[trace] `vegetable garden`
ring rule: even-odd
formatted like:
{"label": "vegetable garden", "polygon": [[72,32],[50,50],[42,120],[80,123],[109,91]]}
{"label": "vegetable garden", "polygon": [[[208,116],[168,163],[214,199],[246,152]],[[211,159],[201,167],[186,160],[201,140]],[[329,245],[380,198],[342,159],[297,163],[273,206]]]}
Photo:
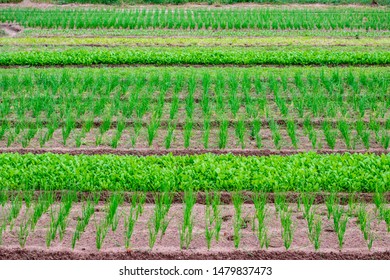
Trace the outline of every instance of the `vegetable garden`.
{"label": "vegetable garden", "polygon": [[33,8],[0,5],[0,99],[0,258],[136,259],[143,258],[197,259],[234,258],[384,259],[390,259],[390,90],[389,11],[387,6],[367,7],[322,6],[318,9],[308,6],[240,6],[160,7],[148,6],[91,8],[51,6],[44,9],[35,3]]}

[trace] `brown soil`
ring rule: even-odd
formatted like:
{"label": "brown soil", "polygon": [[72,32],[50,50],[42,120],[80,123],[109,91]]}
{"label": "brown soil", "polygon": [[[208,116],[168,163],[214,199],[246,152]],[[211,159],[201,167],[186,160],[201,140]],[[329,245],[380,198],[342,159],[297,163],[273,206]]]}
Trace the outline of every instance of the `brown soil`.
{"label": "brown soil", "polygon": [[[119,223],[115,233],[110,228],[101,250],[97,250],[95,244],[96,232],[95,225],[105,217],[104,204],[99,203],[85,231],[76,245],[75,249],[71,250],[71,240],[78,220],[82,213],[80,204],[74,206],[71,211],[67,230],[62,241],[57,237],[49,249],[46,248],[45,239],[51,216],[46,212],[38,222],[36,229],[28,237],[25,249],[20,249],[18,238],[19,224],[25,217],[26,209],[22,208],[22,212],[11,231],[8,226],[3,235],[3,243],[0,247],[0,259],[390,259],[390,235],[387,231],[386,224],[382,221],[378,221],[375,217],[374,206],[369,205],[367,210],[371,218],[371,229],[376,237],[371,250],[369,252],[356,218],[353,214],[356,209],[351,211],[351,215],[348,223],[342,250],[340,252],[336,233],[333,229],[333,221],[327,219],[327,211],[325,205],[319,205],[315,207],[316,216],[322,220],[321,249],[316,253],[308,237],[307,223],[302,214],[302,209],[298,210],[296,205],[289,205],[291,210],[294,230],[294,237],[291,247],[286,251],[281,234],[280,216],[276,214],[274,205],[269,203],[266,221],[267,228],[270,239],[270,245],[268,249],[261,249],[255,232],[252,231],[252,218],[254,214],[254,205],[244,205],[242,209],[242,218],[249,223],[240,230],[241,237],[238,249],[234,247],[233,234],[234,207],[230,205],[221,205],[221,217],[225,217],[221,229],[219,242],[212,241],[210,250],[207,249],[204,233],[205,214],[203,205],[195,205],[193,211],[194,222],[193,235],[193,240],[188,248],[180,249],[180,242],[178,229],[181,225],[183,214],[182,205],[172,205],[167,218],[169,222],[166,232],[161,238],[159,234],[154,249],[150,249],[148,243],[149,239],[148,222],[153,213],[154,205],[146,204],[143,215],[136,222],[130,250],[126,250],[124,246],[124,220],[128,214],[128,204],[119,208]],[[57,212],[59,207],[57,203],[53,208]],[[344,209],[349,212],[348,207]]]}
{"label": "brown soil", "polygon": [[[365,64],[356,64],[352,65],[348,64],[329,64],[323,65],[319,64],[301,65],[298,64],[294,65],[286,65],[264,64],[252,64],[248,65],[240,64],[217,64],[219,65],[211,64],[168,64],[170,65],[162,64],[103,64],[81,65],[76,64],[64,65],[36,65],[30,67],[45,69],[48,68],[115,68],[138,67],[158,67],[163,68],[168,66],[171,67],[194,68],[233,68],[251,68],[260,66],[266,68],[287,68],[292,66],[297,67],[302,66],[302,68],[310,66],[312,68],[345,68],[353,66],[354,67],[365,67],[369,68],[373,66],[386,68],[390,63],[386,64],[377,64],[373,65]],[[0,65],[0,69],[4,69],[25,68],[31,66],[27,65]]]}
{"label": "brown soil", "polygon": [[[111,191],[103,191],[99,192],[77,192],[76,199],[78,202],[82,202],[88,199],[94,199],[96,194],[98,194],[99,201],[104,203],[108,202],[113,192]],[[352,195],[355,202],[373,203],[374,197],[374,193],[353,193]],[[322,192],[311,193],[314,197],[313,204],[324,204],[330,193]],[[286,192],[282,194],[285,195],[287,203],[298,203],[301,194],[297,192]],[[227,205],[232,204],[232,192],[221,191],[219,194],[221,203]],[[347,205],[351,197],[351,193],[343,193],[337,193],[338,203],[342,205]],[[244,204],[253,204],[253,198],[256,193],[249,191],[242,191],[243,201]],[[196,204],[206,205],[206,192],[200,191],[196,193]],[[183,203],[184,193],[182,192],[174,192],[172,195],[174,204]],[[136,193],[132,192],[120,192],[123,196],[124,202],[130,203],[132,200],[132,196]],[[155,203],[155,192],[146,192],[146,202],[151,204]],[[274,193],[267,193],[267,203],[274,203],[276,194]],[[54,194],[54,198],[56,201],[60,201],[63,193],[62,191],[52,191]],[[8,193],[12,198],[18,194],[23,195],[23,191],[9,191]],[[383,200],[390,202],[390,192],[383,194]],[[36,199],[41,195],[43,191],[34,191],[33,198]]]}
{"label": "brown soil", "polygon": [[20,32],[24,29],[22,27],[16,24],[0,24],[0,29],[2,29],[8,36],[13,37],[17,36],[19,32]]}
{"label": "brown soil", "polygon": [[4,249],[0,248],[0,260],[390,260],[390,252],[378,252],[369,254],[359,253],[339,253],[335,252],[327,253],[310,253],[286,251],[287,252],[271,252],[263,250],[259,250],[250,252],[240,251],[239,250],[227,253],[204,254],[200,253],[183,252],[171,253],[135,251],[112,253],[101,253],[82,254],[73,252],[37,250],[31,249]]}
{"label": "brown soil", "polygon": [[[219,155],[226,154],[231,154],[241,156],[263,156],[278,155],[285,156],[308,152],[308,150],[300,149],[282,149],[280,150],[258,149],[184,149],[121,149],[92,147],[88,148],[13,148],[0,148],[0,153],[38,154],[51,153],[58,154],[81,155],[81,154],[88,155],[110,154],[121,155],[150,156],[148,155],[166,155],[171,154],[176,156],[205,154],[210,153]],[[337,149],[333,150],[329,149],[312,150],[318,154],[354,154],[369,153],[379,155],[388,154],[389,150],[378,148],[377,149],[361,150],[357,150]]]}

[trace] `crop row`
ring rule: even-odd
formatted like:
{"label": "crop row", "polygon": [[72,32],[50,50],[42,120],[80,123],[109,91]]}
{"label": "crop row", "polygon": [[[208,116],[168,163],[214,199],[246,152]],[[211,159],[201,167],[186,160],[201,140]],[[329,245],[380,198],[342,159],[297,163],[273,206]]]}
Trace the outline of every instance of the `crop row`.
{"label": "crop row", "polygon": [[385,38],[389,36],[390,30],[374,31],[341,29],[331,30],[273,30],[251,29],[229,30],[207,30],[203,29],[199,30],[158,29],[72,29],[53,29],[27,28],[18,33],[18,37],[49,37],[53,36],[72,37],[82,36],[85,37],[92,36],[96,37],[111,36],[131,37],[138,36],[145,36],[149,37],[160,36],[168,37],[189,36],[214,37],[271,37],[275,36],[292,37],[331,37],[335,38],[346,37],[350,39],[373,38]]}
{"label": "crop row", "polygon": [[[275,4],[289,4],[293,3],[300,4],[311,4],[315,3],[324,4],[340,5],[347,4],[365,4],[369,5],[374,2],[371,0],[208,0],[207,3],[208,5],[214,4],[218,5],[223,4],[248,3]],[[95,4],[158,4],[174,4],[178,5],[188,3],[198,3],[202,4],[206,3],[204,0],[120,0],[60,0],[49,0],[46,2],[55,3],[63,3],[61,4],[70,3]],[[386,0],[376,0],[377,5],[390,5]],[[15,3],[21,2],[21,0],[0,0],[0,3],[6,3],[10,2]]]}
{"label": "crop row", "polygon": [[[103,71],[80,71],[85,74],[80,79],[79,70],[56,70],[54,74],[47,71],[32,72],[24,70],[3,75],[0,89],[3,93],[0,108],[0,140],[5,139],[8,147],[19,141],[23,147],[28,147],[33,139],[39,139],[39,146],[44,147],[60,129],[62,146],[73,140],[79,148],[92,132],[94,127],[98,127],[94,145],[107,144],[106,135],[112,134],[108,144],[115,148],[125,141],[123,137],[130,133],[132,146],[136,146],[141,137],[151,146],[158,135],[162,135],[161,129],[168,130],[164,136],[165,148],[170,148],[176,135],[185,135],[178,147],[190,147],[195,131],[201,131],[203,148],[208,148],[215,145],[220,148],[230,147],[228,135],[235,134],[241,147],[245,148],[250,139],[255,140],[257,148],[274,146],[279,150],[283,145],[283,134],[288,135],[294,148],[298,148],[301,135],[308,136],[313,149],[320,148],[324,142],[333,150],[340,135],[347,148],[355,148],[357,143],[367,149],[375,142],[385,149],[389,147],[389,84],[385,74],[374,72],[369,75],[353,71],[348,72],[311,70],[307,75],[297,71],[293,76],[285,71],[276,75],[272,73],[255,73],[249,70],[230,71],[226,70],[205,70],[198,72],[177,72],[174,78],[169,71],[149,73],[145,71],[127,71],[125,75],[110,74]],[[272,143],[262,144],[261,131],[267,129],[272,132]],[[218,139],[218,143],[209,144],[210,139]],[[325,136],[317,135],[319,128]]]}
{"label": "crop row", "polygon": [[390,22],[387,10],[369,9],[355,9],[351,8],[345,9],[282,9],[278,8],[248,9],[154,9],[146,8],[125,10],[120,9],[24,9],[5,8],[1,10],[0,22],[15,22],[25,27],[56,28],[68,28],[72,29],[89,28],[110,28],[143,29],[154,28],[165,29],[225,29],[319,29],[360,29],[389,30]]}
{"label": "crop row", "polygon": [[[326,196],[326,210],[327,220],[321,216],[314,202],[314,195],[310,193],[301,193],[297,207],[287,203],[285,194],[281,193],[276,194],[274,208],[267,203],[267,194],[262,192],[254,194],[249,198],[237,191],[232,194],[234,213],[231,221],[227,221],[227,215],[223,216],[226,208],[222,205],[219,193],[214,191],[206,193],[205,206],[196,205],[196,193],[189,187],[185,192],[181,209],[176,209],[178,217],[179,239],[180,249],[188,249],[196,236],[202,235],[208,250],[212,245],[221,242],[228,233],[235,248],[238,249],[243,238],[243,230],[250,227],[253,235],[257,237],[259,248],[268,249],[270,245],[271,239],[275,238],[275,232],[270,232],[269,228],[271,219],[279,218],[282,226],[278,229],[284,246],[287,251],[293,243],[297,220],[293,212],[302,213],[307,227],[306,233],[308,239],[316,251],[320,249],[325,222],[331,224],[335,237],[337,236],[339,251],[343,248],[348,221],[357,217],[356,223],[370,251],[377,236],[374,228],[380,223],[385,223],[390,233],[390,209],[386,204],[383,194],[378,191],[375,195],[375,208],[368,208],[366,204],[355,201],[354,196],[350,195],[348,206],[341,206],[337,201],[335,192]],[[24,248],[28,242],[29,236],[33,234],[39,222],[49,213],[49,222],[44,224],[46,246],[50,248],[52,243],[59,240],[64,245],[63,239],[66,234],[72,235],[68,246],[74,250],[93,219],[95,223],[95,242],[97,250],[103,249],[108,231],[123,237],[121,244],[127,249],[138,246],[132,244],[132,236],[141,234],[145,231],[136,231],[136,223],[146,227],[146,222],[140,222],[140,216],[147,219],[148,237],[143,236],[148,242],[149,249],[153,249],[157,241],[162,240],[166,232],[170,230],[169,225],[177,221],[172,218],[173,206],[173,194],[167,191],[154,194],[155,204],[150,214],[150,209],[146,203],[146,194],[141,192],[133,194],[129,204],[125,203],[121,193],[113,193],[101,211],[98,206],[99,193],[93,193],[81,203],[81,209],[76,209],[79,214],[73,233],[69,233],[72,208],[75,208],[76,192],[63,192],[59,206],[54,201],[53,194],[48,192],[40,194],[36,200],[31,192],[9,196],[6,192],[2,192],[0,198],[1,217],[0,232],[0,246],[4,234],[15,232],[20,246]],[[254,206],[249,212],[243,208],[244,200],[253,200]],[[122,235],[116,231],[121,228]],[[225,224],[229,224],[228,231]],[[24,216],[21,212],[23,206]]]}
{"label": "crop row", "polygon": [[390,38],[379,38],[373,39],[368,37],[357,40],[352,40],[349,38],[310,37],[279,37],[275,36],[271,37],[191,37],[188,36],[184,37],[110,37],[72,37],[57,36],[55,37],[0,37],[0,45],[15,46],[52,45],[79,46],[175,46],[179,47],[190,46],[244,46],[248,47],[259,46],[310,46],[310,45],[327,47],[336,46],[383,46],[390,47]]}
{"label": "crop row", "polygon": [[313,70],[308,73],[297,72],[291,76],[286,71],[279,73],[252,73],[248,70],[227,72],[221,69],[216,71],[208,70],[186,72],[177,71],[174,77],[169,70],[158,72],[127,71],[125,75],[107,73],[103,71],[97,72],[80,71],[86,75],[79,77],[79,70],[58,70],[53,73],[41,71],[31,75],[30,71],[17,71],[2,75],[0,88],[2,92],[0,110],[1,120],[9,120],[22,122],[36,119],[47,120],[54,118],[65,119],[69,116],[78,121],[88,117],[97,118],[105,116],[113,120],[124,118],[132,120],[135,116],[140,119],[152,112],[159,113],[160,118],[173,120],[185,110],[185,116],[225,116],[231,119],[241,115],[248,119],[259,117],[273,117],[298,118],[311,117],[336,118],[341,116],[347,119],[361,117],[388,118],[389,102],[389,89],[388,74],[375,72],[368,74],[351,71],[342,73],[337,70],[327,73],[321,70]]}
{"label": "crop row", "polygon": [[55,120],[46,124],[38,123],[21,123],[13,124],[13,127],[6,122],[0,127],[0,139],[3,146],[9,148],[23,147],[30,148],[74,147],[78,148],[105,147],[124,149],[154,148],[156,150],[184,148],[202,149],[262,149],[268,150],[294,149],[315,150],[330,149],[344,150],[383,149],[387,150],[390,146],[390,122],[388,121],[384,124],[374,121],[367,123],[360,121],[349,123],[343,120],[335,122],[325,121],[318,123],[314,123],[307,119],[302,123],[298,123],[292,120],[276,120],[271,118],[264,121],[256,120],[248,122],[241,119],[235,122],[224,119],[211,122],[208,118],[199,123],[188,119],[184,122],[165,122],[154,119],[147,123],[139,121],[129,124],[121,120],[113,125],[108,118],[94,128],[92,121],[77,123],[67,118],[63,124]]}
{"label": "crop row", "polygon": [[220,47],[184,47],[180,48],[162,47],[134,47],[130,49],[121,47],[104,48],[100,47],[65,47],[61,49],[55,48],[30,47],[28,51],[9,46],[0,48],[0,65],[6,66],[19,65],[29,65],[33,66],[46,65],[82,65],[105,64],[145,64],[168,65],[193,64],[212,65],[230,64],[241,65],[258,65],[263,64],[286,65],[382,65],[390,64],[390,54],[386,49],[376,48],[371,50],[367,47],[361,48],[356,47],[346,49],[342,47],[332,47],[327,49],[312,47],[285,47],[281,49],[277,47],[253,47],[249,48],[239,47],[224,48]]}
{"label": "crop row", "polygon": [[156,191],[166,190],[175,191],[182,191],[189,187],[195,190],[216,190],[287,191],[325,191],[374,192],[379,188],[388,190],[390,177],[390,155],[377,156],[372,154],[344,154],[320,155],[313,153],[307,153],[290,156],[249,157],[239,157],[231,155],[214,155],[210,154],[187,156],[149,156],[145,157],[108,155],[78,156],[47,154],[38,155],[5,153],[0,155],[0,183],[3,189],[10,190],[66,190],[89,191],[97,190]]}

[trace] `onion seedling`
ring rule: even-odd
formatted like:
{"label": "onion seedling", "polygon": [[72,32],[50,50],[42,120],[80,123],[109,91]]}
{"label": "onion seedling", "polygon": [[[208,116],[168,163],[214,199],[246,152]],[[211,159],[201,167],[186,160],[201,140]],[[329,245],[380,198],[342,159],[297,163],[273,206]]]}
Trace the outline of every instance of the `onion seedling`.
{"label": "onion seedling", "polygon": [[245,130],[246,130],[244,121],[245,120],[241,119],[236,123],[236,135],[239,140],[242,149],[246,148],[245,147]]}
{"label": "onion seedling", "polygon": [[189,188],[185,191],[184,196],[183,218],[183,222],[180,230],[180,228],[179,227],[180,241],[180,247],[181,249],[185,248],[188,249],[190,244],[192,240],[192,235],[193,227],[194,223],[192,213],[193,208],[196,202],[196,198],[191,188]]}
{"label": "onion seedling", "polygon": [[337,235],[339,243],[339,246],[340,250],[342,249],[344,240],[344,236],[346,231],[346,227],[348,222],[348,217],[344,211],[345,210],[341,207],[337,205],[333,207],[333,215],[334,229]]}
{"label": "onion seedling", "polygon": [[233,238],[235,248],[238,248],[240,243],[241,237],[241,229],[244,222],[241,216],[242,212],[243,198],[241,193],[235,192],[232,196],[233,203],[235,211],[233,227],[234,231]]}
{"label": "onion seedling", "polygon": [[8,222],[10,225],[10,230],[12,231],[14,223],[14,221],[18,216],[22,207],[22,198],[18,195],[16,195],[12,201],[11,208],[8,215]]}
{"label": "onion seedling", "polygon": [[281,223],[282,227],[282,237],[284,245],[287,251],[289,249],[291,245],[293,240],[294,230],[292,219],[292,215],[291,210],[287,209],[286,211],[282,211],[280,214]]}
{"label": "onion seedling", "polygon": [[226,148],[227,143],[228,131],[228,127],[229,123],[228,120],[222,120],[220,123],[219,140],[219,148],[222,149]]}
{"label": "onion seedling", "polygon": [[215,228],[213,231],[212,226],[214,222],[214,220],[211,211],[212,210],[211,205],[211,197],[209,193],[210,192],[206,192],[205,216],[205,234],[207,246],[208,250],[209,250],[211,246],[211,242],[214,234],[215,234]]}
{"label": "onion seedling", "polygon": [[[265,220],[267,212],[266,204],[267,198],[266,196],[263,192],[262,194],[258,194],[254,195],[253,200],[255,207],[256,212],[254,217],[257,221],[257,235],[261,248],[265,248],[264,247],[268,249],[270,242],[270,238],[267,231]],[[255,229],[255,221],[253,221],[253,229]]]}
{"label": "onion seedling", "polygon": [[137,218],[137,213],[136,206],[132,204],[130,207],[130,210],[127,219],[125,217],[125,232],[124,236],[125,242],[125,247],[127,250],[130,246],[130,242],[134,229],[134,227],[138,217]]}
{"label": "onion seedling", "polygon": [[96,228],[96,247],[99,251],[101,249],[104,241],[109,229],[109,225],[106,220],[102,220],[100,224],[95,224]]}
{"label": "onion seedling", "polygon": [[[23,221],[22,220],[19,226],[18,236],[18,240],[21,247],[22,248],[24,248],[29,234],[29,220],[26,216],[25,218]],[[28,212],[27,211],[26,215],[27,217],[28,216]]]}
{"label": "onion seedling", "polygon": [[74,234],[72,238],[72,249],[74,249],[77,241],[80,239],[81,235],[85,230],[91,218],[95,211],[95,203],[91,202],[92,201],[87,201],[82,207],[82,217],[78,220]]}
{"label": "onion seedling", "polygon": [[113,232],[115,232],[117,228],[119,220],[119,218],[117,212],[118,207],[123,203],[123,198],[121,194],[117,194],[115,193],[111,196],[109,204],[106,206],[107,210],[106,215],[106,223],[111,226]]}

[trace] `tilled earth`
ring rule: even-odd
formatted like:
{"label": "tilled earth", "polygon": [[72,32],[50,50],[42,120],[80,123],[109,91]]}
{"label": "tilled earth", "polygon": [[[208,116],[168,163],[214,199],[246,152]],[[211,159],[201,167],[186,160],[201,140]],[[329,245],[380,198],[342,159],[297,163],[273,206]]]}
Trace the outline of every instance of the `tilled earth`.
{"label": "tilled earth", "polygon": [[[24,206],[12,229],[8,225],[3,235],[2,244],[0,248],[0,259],[390,259],[390,235],[387,231],[386,223],[377,219],[374,205],[368,205],[367,210],[371,218],[371,229],[375,238],[372,249],[368,249],[355,214],[359,204],[355,204],[356,208],[349,209],[348,205],[343,206],[349,217],[342,250],[340,250],[337,235],[334,230],[332,218],[328,220],[326,206],[321,204],[314,205],[316,216],[322,220],[321,246],[317,253],[308,237],[308,229],[307,222],[303,216],[303,209],[297,209],[297,204],[289,204],[292,214],[294,236],[291,247],[286,251],[281,234],[282,229],[280,219],[273,204],[268,204],[266,223],[270,240],[269,249],[261,248],[256,233],[252,227],[255,208],[250,204],[243,204],[241,217],[243,221],[240,231],[240,242],[238,248],[234,247],[233,226],[235,211],[233,205],[220,205],[222,223],[219,242],[214,239],[211,243],[211,249],[207,249],[205,234],[205,205],[196,204],[193,209],[193,239],[188,248],[180,249],[180,238],[179,231],[183,218],[183,208],[181,204],[172,204],[167,216],[168,226],[164,236],[158,235],[155,245],[151,250],[149,246],[149,231],[148,226],[154,210],[154,204],[146,204],[143,213],[136,222],[130,248],[126,249],[124,245],[124,220],[128,218],[129,206],[126,202],[118,210],[119,223],[114,233],[110,227],[101,250],[96,250],[96,226],[106,217],[104,202],[99,202],[85,231],[73,250],[71,246],[71,241],[78,221],[82,214],[82,205],[78,203],[74,205],[68,218],[68,226],[62,242],[57,235],[50,248],[46,247],[45,240],[50,221],[50,213],[45,213],[40,219],[34,232],[30,232],[24,249],[20,248],[18,236],[20,230],[19,223],[25,219],[26,210]],[[7,204],[1,212],[4,218],[9,208]],[[57,202],[53,207],[53,211],[58,211],[59,206]]]}

